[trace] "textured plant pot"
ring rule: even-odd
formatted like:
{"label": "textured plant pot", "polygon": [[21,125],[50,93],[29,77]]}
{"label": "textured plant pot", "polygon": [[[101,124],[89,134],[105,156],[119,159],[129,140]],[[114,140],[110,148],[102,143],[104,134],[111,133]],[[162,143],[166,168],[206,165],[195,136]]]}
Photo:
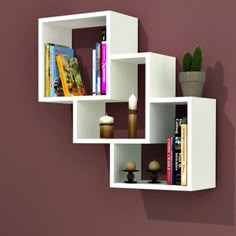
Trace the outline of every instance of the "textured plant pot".
{"label": "textured plant pot", "polygon": [[202,96],[202,92],[206,77],[205,72],[197,72],[193,71],[195,72],[180,72],[179,75],[179,79],[181,84],[183,95],[184,96],[193,96],[200,97]]}

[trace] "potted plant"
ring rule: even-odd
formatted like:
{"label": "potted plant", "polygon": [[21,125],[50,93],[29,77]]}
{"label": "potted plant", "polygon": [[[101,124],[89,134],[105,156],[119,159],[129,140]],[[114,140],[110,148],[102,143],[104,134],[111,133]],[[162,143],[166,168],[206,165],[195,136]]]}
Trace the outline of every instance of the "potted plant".
{"label": "potted plant", "polygon": [[183,72],[179,72],[179,79],[181,84],[183,95],[184,96],[194,96],[201,97],[202,93],[202,91],[205,81],[205,72],[201,72],[202,60],[202,51],[200,47],[196,47],[194,50],[193,55],[190,54],[192,53],[186,52],[183,57],[182,66]]}

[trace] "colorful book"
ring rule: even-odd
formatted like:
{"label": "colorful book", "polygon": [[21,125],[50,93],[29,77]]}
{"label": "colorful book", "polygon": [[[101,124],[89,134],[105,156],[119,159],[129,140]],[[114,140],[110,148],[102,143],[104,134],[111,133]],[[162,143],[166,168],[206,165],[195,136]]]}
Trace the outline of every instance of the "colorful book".
{"label": "colorful book", "polygon": [[175,138],[175,142],[174,159],[174,184],[177,185],[181,185],[181,137],[176,136]]}
{"label": "colorful book", "polygon": [[50,96],[50,45],[48,42],[45,46],[45,96],[48,97]]}
{"label": "colorful book", "polygon": [[61,55],[57,55],[56,58],[57,63],[60,76],[61,81],[64,94],[64,96],[69,96],[78,95],[78,91],[77,87],[73,78],[72,71],[69,65],[68,58],[67,56]]}
{"label": "colorful book", "polygon": [[181,185],[186,186],[187,184],[187,122],[185,122],[183,121],[181,125]]}
{"label": "colorful book", "polygon": [[175,147],[174,164],[174,184],[176,185],[180,185],[181,183],[181,127],[182,119],[176,118],[175,123]]}
{"label": "colorful book", "polygon": [[107,72],[106,59],[106,50],[107,46],[106,41],[102,41],[101,44],[101,93],[102,95],[106,95],[106,85],[107,75],[106,70]]}
{"label": "colorful book", "polygon": [[106,62],[107,64],[106,53],[107,49],[106,36],[106,29],[102,29],[102,34],[101,51],[101,93],[102,95],[106,95],[106,89],[107,73],[107,67]]}
{"label": "colorful book", "polygon": [[60,77],[58,68],[56,60],[56,56],[59,55],[65,55],[69,57],[73,57],[74,52],[73,49],[66,47],[55,45],[50,45],[50,95],[51,97],[58,96],[63,96],[62,91],[63,91],[62,87],[57,87],[61,85],[60,78]]}
{"label": "colorful book", "polygon": [[81,74],[80,72],[77,58],[73,57],[72,57],[68,59],[69,61],[69,65],[72,72],[73,78],[76,84],[77,89],[78,91],[78,95],[81,96],[86,95],[84,86],[82,80]]}
{"label": "colorful book", "polygon": [[101,44],[100,42],[96,42],[96,95],[101,95]]}

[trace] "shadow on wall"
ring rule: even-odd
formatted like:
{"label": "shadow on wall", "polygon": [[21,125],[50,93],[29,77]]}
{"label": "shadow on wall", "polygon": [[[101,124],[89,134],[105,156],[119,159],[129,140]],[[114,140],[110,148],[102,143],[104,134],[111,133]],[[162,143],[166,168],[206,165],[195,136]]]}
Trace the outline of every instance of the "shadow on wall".
{"label": "shadow on wall", "polygon": [[227,101],[227,89],[224,85],[224,69],[222,63],[217,62],[214,69],[208,67],[207,74],[207,80],[204,88],[203,95],[205,97],[217,98],[217,126],[216,131],[217,135],[216,140],[217,169],[216,173],[217,177],[217,185],[216,189],[193,192],[151,191],[142,190],[141,192],[148,219],[153,220],[178,221],[213,224],[230,225],[234,225],[234,214],[235,208],[234,204],[235,182],[234,178],[235,154],[235,131],[231,122],[224,111],[225,105]]}

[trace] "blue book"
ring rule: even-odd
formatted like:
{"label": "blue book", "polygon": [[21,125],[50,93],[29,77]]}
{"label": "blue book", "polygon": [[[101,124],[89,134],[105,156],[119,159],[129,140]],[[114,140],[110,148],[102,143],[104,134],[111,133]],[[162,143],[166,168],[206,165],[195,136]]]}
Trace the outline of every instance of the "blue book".
{"label": "blue book", "polygon": [[70,48],[61,46],[54,45],[50,45],[50,97],[61,96],[63,96],[63,92],[60,79],[58,67],[56,61],[56,56],[59,55],[64,55],[69,57],[73,57],[74,55],[74,50]]}

